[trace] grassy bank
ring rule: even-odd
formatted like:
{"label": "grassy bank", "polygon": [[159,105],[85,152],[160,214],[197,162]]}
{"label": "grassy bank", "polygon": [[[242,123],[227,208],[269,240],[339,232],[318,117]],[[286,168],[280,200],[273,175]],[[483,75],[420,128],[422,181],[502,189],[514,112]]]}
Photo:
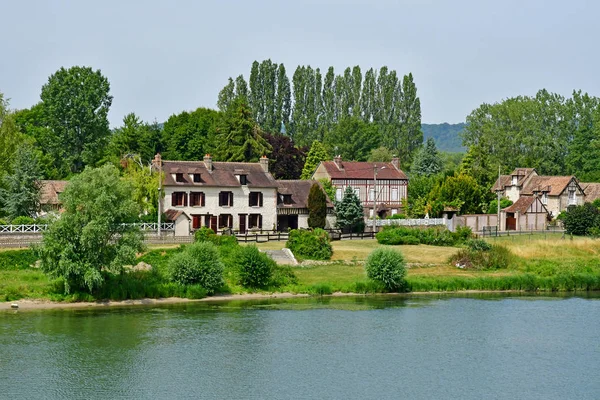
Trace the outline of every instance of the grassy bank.
{"label": "grassy bank", "polygon": [[[421,245],[390,246],[402,252],[409,266],[406,290],[415,292],[481,290],[558,291],[583,291],[600,290],[600,240],[540,235],[536,236],[516,236],[488,239],[492,243],[502,244],[509,248],[516,258],[515,264],[506,269],[487,271],[456,268],[449,263],[449,258],[459,250],[454,247],[441,247]],[[36,259],[29,250],[12,251],[0,253],[0,301],[10,301],[22,298],[44,299],[56,301],[93,301],[99,299],[119,300],[141,298],[178,297],[199,298],[205,296],[204,290],[197,286],[183,286],[169,282],[166,278],[166,267],[169,260],[180,248],[172,246],[168,248],[153,248],[138,258],[154,267],[151,272],[137,271],[110,278],[102,291],[95,294],[77,293],[66,296],[62,294],[62,281],[51,280],[39,270],[31,267]],[[384,292],[383,287],[367,279],[364,268],[364,261],[372,250],[381,246],[374,240],[333,241],[333,256],[331,262],[309,264],[292,268],[296,280],[283,277],[280,281],[285,283],[279,286],[255,291],[261,293],[284,292],[317,294],[327,294],[336,292],[373,293]],[[250,290],[237,286],[231,274],[225,273],[226,284],[220,292],[233,294],[246,293]],[[285,242],[269,242],[258,246],[263,249],[278,249],[284,246]]]}

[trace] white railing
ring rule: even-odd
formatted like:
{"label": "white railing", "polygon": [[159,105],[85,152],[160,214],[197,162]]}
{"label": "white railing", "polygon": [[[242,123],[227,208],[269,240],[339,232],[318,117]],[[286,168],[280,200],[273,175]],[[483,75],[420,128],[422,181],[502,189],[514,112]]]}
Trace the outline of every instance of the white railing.
{"label": "white railing", "polygon": [[0,225],[0,233],[39,233],[43,232],[47,229],[48,225],[44,224],[35,224],[31,225]]}
{"label": "white railing", "polygon": [[392,225],[407,226],[426,226],[445,225],[445,220],[441,218],[425,218],[421,219],[390,219],[376,220],[376,226],[388,226]]}
{"label": "white railing", "polygon": [[[0,233],[41,233],[47,230],[48,226],[47,224],[34,224],[32,225],[0,225]],[[122,225],[137,226],[142,231],[158,231],[158,223],[134,223],[132,224],[124,224]],[[174,223],[161,223],[161,231],[174,231],[175,228]]]}

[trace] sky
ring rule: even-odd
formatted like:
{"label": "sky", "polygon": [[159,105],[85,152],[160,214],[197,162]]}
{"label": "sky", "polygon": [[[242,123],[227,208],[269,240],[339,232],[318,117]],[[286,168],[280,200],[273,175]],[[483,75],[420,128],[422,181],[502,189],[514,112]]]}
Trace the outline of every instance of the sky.
{"label": "sky", "polygon": [[56,70],[77,65],[100,69],[110,82],[113,102],[109,115],[111,127],[119,127],[124,115],[133,111],[144,120],[163,122],[171,115],[201,107],[215,108],[218,93],[230,78],[242,74],[248,78],[252,61],[268,59],[285,64],[290,80],[297,65],[310,65],[325,71],[332,65],[339,74],[348,66],[359,65],[363,71],[385,65],[402,76],[412,71],[421,102],[423,123],[463,122],[468,114],[483,103],[493,103],[518,95],[533,95],[542,88],[568,97],[575,88],[600,97],[600,54],[598,50],[600,2],[581,0],[494,0],[466,0],[344,1],[338,0],[254,1],[182,1],[123,0],[85,1],[20,0],[1,3],[0,18],[0,90],[10,101],[11,108],[19,109],[31,107],[40,100],[41,87]]}

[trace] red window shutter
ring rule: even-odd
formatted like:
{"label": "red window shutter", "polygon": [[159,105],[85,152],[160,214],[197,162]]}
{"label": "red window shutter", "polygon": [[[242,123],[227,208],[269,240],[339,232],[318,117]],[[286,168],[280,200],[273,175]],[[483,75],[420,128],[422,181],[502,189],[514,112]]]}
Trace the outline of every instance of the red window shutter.
{"label": "red window shutter", "polygon": [[205,205],[205,195],[203,191],[201,194],[200,192],[201,200],[201,206],[204,207]]}
{"label": "red window shutter", "polygon": [[175,192],[171,194],[171,204],[172,206],[176,206],[176,198],[178,193],[176,192]]}

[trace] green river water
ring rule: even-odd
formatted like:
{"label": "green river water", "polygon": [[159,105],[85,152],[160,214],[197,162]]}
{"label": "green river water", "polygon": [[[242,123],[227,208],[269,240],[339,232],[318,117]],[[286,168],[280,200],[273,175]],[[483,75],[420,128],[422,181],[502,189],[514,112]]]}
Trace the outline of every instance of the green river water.
{"label": "green river water", "polygon": [[597,294],[582,297],[494,296],[353,297],[182,304],[166,306],[100,309],[0,312],[0,399],[411,399],[600,399],[600,298]]}

